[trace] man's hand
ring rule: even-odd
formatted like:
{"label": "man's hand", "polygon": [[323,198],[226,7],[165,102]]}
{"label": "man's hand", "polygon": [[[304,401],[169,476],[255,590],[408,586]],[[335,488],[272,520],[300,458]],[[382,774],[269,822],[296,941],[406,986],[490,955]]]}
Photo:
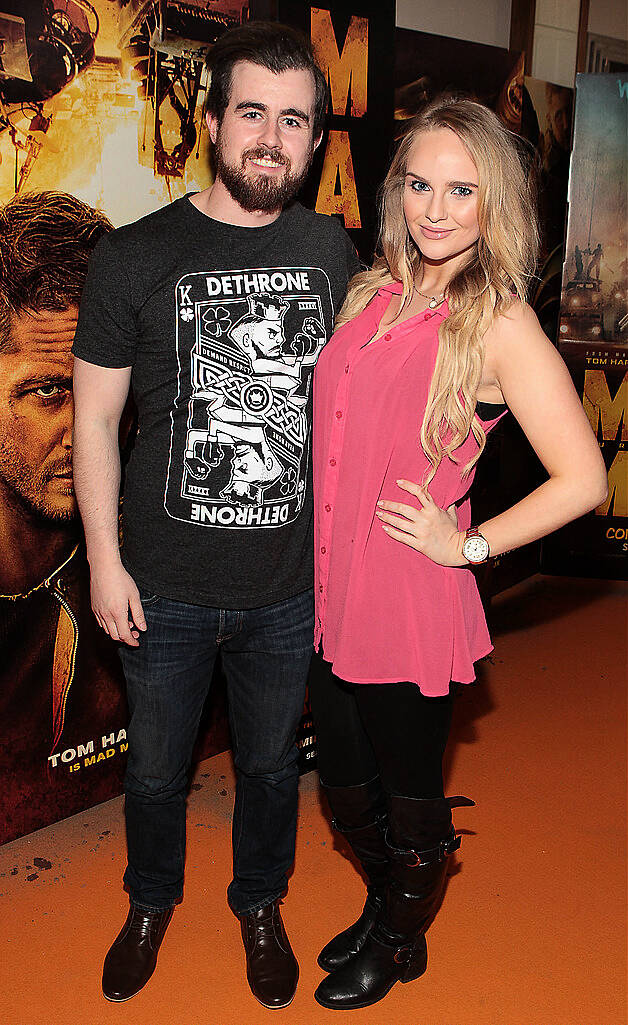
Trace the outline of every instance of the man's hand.
{"label": "man's hand", "polygon": [[138,589],[133,579],[118,559],[111,563],[95,566],[90,565],[91,573],[91,602],[93,611],[100,626],[112,639],[134,647],[139,645],[139,634],[147,629]]}

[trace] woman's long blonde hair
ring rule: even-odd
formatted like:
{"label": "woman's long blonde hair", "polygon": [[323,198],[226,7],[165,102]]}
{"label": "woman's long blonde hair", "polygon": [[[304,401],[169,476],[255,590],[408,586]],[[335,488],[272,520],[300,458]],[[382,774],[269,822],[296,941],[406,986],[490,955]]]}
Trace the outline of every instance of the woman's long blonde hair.
{"label": "woman's long blonde hair", "polygon": [[486,437],[474,417],[477,390],[480,384],[484,353],[483,337],[497,315],[503,313],[517,299],[525,301],[528,285],[535,268],[538,249],[538,235],[531,170],[525,166],[521,141],[504,127],[490,109],[472,100],[441,97],[428,104],[411,122],[400,143],[380,191],[380,231],[374,268],[355,277],[337,320],[337,327],[361,312],[379,288],[392,282],[402,282],[401,310],[412,298],[414,281],[420,266],[421,254],[408,231],[403,212],[403,197],[408,156],[419,134],[444,127],[452,130],[465,147],[478,169],[478,217],[480,237],[470,253],[469,260],[447,285],[449,315],[439,328],[439,348],[419,440],[431,466],[424,483],[430,482],[443,458],[454,458],[455,451],[472,431],[480,449],[462,471],[467,475],[481,454]]}

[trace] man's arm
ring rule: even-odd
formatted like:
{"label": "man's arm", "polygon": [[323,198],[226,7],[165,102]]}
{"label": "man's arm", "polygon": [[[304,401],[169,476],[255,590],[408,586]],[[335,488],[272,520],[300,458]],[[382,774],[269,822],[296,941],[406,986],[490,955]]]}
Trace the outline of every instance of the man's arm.
{"label": "man's arm", "polygon": [[121,563],[118,539],[118,512],[120,481],[120,458],[118,436],[120,418],[129,392],[131,367],[113,369],[95,365],[75,357],[73,378],[75,407],[73,453],[74,486],[85,532],[90,570],[92,607],[99,624],[112,638],[133,646],[138,646],[139,631],[147,629],[137,587]]}

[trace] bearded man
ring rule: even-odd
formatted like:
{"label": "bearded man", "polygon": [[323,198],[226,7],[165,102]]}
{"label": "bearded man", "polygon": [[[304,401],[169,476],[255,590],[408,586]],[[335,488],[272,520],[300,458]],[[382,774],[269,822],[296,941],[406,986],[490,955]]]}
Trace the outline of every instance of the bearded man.
{"label": "bearded man", "polygon": [[[321,138],[327,103],[327,84],[304,37],[282,25],[254,22],[225,33],[210,51],[206,120],[215,151],[215,185],[110,234],[93,255],[75,342],[75,486],[86,534],[94,612],[103,629],[120,643],[131,712],[126,797],[128,919],[105,959],[102,990],[109,1000],[124,1001],[142,989],[154,970],[159,946],[183,891],[186,793],[192,749],[214,662],[220,652],[227,685],[236,779],[233,831],[233,876],[227,900],[241,923],[250,989],[264,1007],[287,1007],[296,989],[298,968],[278,910],[294,858],[298,776],[295,734],[302,710],[313,635],[310,431],[313,358],[301,361],[298,379],[290,389],[242,351],[231,330],[256,305],[281,309],[281,329],[288,351],[313,318],[325,328],[315,342],[320,352],[359,263],[353,245],[336,220],[310,212],[294,201]],[[215,407],[230,410],[229,423],[252,426],[273,472],[254,492],[230,485],[231,461],[211,451],[201,474],[189,455],[208,434],[208,418]],[[117,435],[119,418],[132,382],[140,429],[125,479],[122,553],[118,545],[117,500],[120,475]]]}
{"label": "bearded man", "polygon": [[8,841],[112,796],[120,782],[121,758],[96,760],[91,754],[101,748],[103,735],[118,734],[126,724],[124,685],[115,645],[99,630],[90,607],[89,574],[72,481],[72,346],[90,252],[113,227],[103,214],[67,193],[49,191],[17,195],[0,210],[0,842]]}

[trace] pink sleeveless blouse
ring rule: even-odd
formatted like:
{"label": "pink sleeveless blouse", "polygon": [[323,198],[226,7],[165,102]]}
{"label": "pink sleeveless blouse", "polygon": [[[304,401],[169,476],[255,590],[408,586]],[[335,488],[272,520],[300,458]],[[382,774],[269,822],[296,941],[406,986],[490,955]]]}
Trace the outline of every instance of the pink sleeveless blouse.
{"label": "pink sleeveless blouse", "polygon": [[[468,684],[475,679],[473,663],[493,649],[473,573],[466,567],[444,567],[387,535],[375,513],[378,499],[412,503],[414,499],[394,483],[400,478],[420,483],[428,464],[420,446],[419,436],[438,347],[438,328],[448,311],[445,303],[439,310],[420,313],[368,345],[393,295],[403,291],[400,283],[382,287],[360,315],[335,333],[321,353],[314,377],[314,417],[315,575],[316,623],[315,642],[339,678],[356,683],[415,682],[428,697],[447,694],[451,680]],[[460,472],[478,446],[471,433],[456,453],[459,463],[444,459],[430,485],[431,497],[443,508],[457,503],[459,528],[464,531],[471,523],[468,495],[474,472],[463,480]],[[481,426],[488,432],[499,417]]]}

